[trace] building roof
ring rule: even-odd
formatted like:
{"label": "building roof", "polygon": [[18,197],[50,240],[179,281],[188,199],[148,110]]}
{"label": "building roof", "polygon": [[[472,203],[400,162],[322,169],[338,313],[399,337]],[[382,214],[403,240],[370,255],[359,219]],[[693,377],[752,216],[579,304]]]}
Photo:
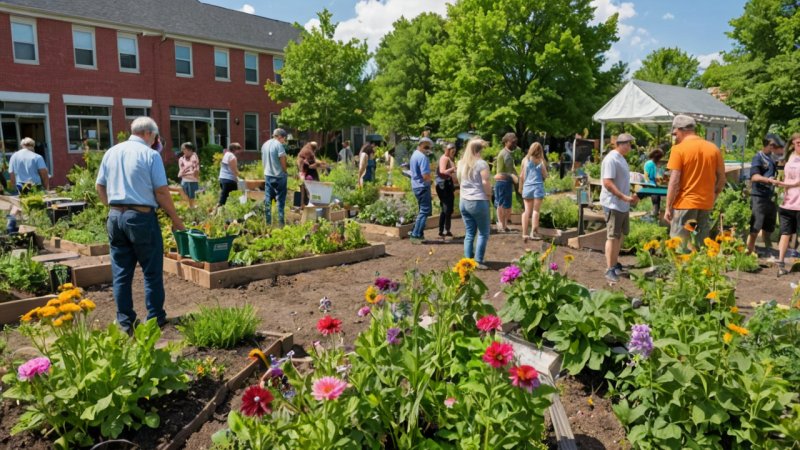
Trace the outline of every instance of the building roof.
{"label": "building roof", "polygon": [[261,49],[282,53],[290,40],[297,40],[299,32],[293,25],[289,23],[203,3],[197,0],[48,0],[0,0],[0,9],[4,6],[18,10],[23,9],[42,14],[53,14],[84,20],[106,22],[167,34]]}
{"label": "building roof", "polygon": [[617,95],[592,116],[594,121],[601,122],[626,122],[649,123],[670,122],[676,114],[685,114],[696,118],[699,122],[719,124],[748,122],[748,118],[717,99],[706,91],[642,81],[634,79],[628,82]]}

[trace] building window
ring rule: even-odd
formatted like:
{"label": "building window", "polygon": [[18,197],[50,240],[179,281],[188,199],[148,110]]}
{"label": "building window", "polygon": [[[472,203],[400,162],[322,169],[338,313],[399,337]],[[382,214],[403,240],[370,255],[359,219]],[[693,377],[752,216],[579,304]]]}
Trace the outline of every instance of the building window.
{"label": "building window", "polygon": [[11,18],[11,27],[13,47],[14,62],[19,63],[38,64],[37,37],[35,20],[18,18]]}
{"label": "building window", "polygon": [[138,50],[137,39],[135,35],[118,34],[118,41],[119,65],[121,71],[128,72],[139,72],[138,59]]}
{"label": "building window", "polygon": [[224,110],[212,110],[213,126],[213,142],[218,145],[225,147],[229,146],[229,112]]}
{"label": "building window", "polygon": [[273,136],[275,129],[279,128],[279,115],[274,113],[270,113],[270,137]]}
{"label": "building window", "polygon": [[244,127],[245,135],[244,150],[259,150],[258,133],[258,114],[254,113],[244,113]]}
{"label": "building window", "polygon": [[144,107],[125,107],[125,113],[126,119],[134,119],[143,116],[150,116],[150,108]]}
{"label": "building window", "polygon": [[218,80],[229,80],[229,54],[227,50],[221,49],[215,49],[214,53],[215,73],[215,78]]}
{"label": "building window", "polygon": [[181,44],[176,42],[175,49],[176,75],[181,76],[191,77],[193,73],[192,70],[192,48],[190,44]]}
{"label": "building window", "polygon": [[245,80],[247,83],[256,84],[258,83],[258,55],[251,53],[244,53],[245,71]]}
{"label": "building window", "polygon": [[95,39],[94,30],[89,28],[81,28],[73,27],[73,42],[75,63],[76,67],[87,68],[96,68],[95,53]]}
{"label": "building window", "polygon": [[279,58],[273,57],[273,68],[275,75],[275,81],[279,84],[283,83],[282,82],[282,76],[277,72],[283,68],[284,62],[282,58]]}
{"label": "building window", "polygon": [[66,112],[68,135],[68,146],[70,152],[79,152],[85,149],[92,150],[102,150],[110,148],[111,144],[111,117],[110,108],[106,106],[66,105]]}

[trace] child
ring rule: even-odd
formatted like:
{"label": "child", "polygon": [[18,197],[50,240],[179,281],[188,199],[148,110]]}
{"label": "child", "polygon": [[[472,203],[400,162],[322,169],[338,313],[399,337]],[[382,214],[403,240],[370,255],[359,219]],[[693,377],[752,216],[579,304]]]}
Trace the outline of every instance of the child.
{"label": "child", "polygon": [[[538,240],[542,238],[538,235],[539,229],[539,214],[542,201],[545,195],[544,182],[548,175],[542,145],[535,141],[530,147],[528,152],[522,163],[520,185],[522,195],[525,209],[522,216],[522,232],[523,242],[527,242],[529,239]],[[531,223],[531,231],[529,237],[526,233],[529,221]]]}
{"label": "child", "polygon": [[200,165],[194,144],[190,142],[186,142],[181,145],[181,150],[183,155],[179,160],[179,170],[178,175],[181,179],[181,185],[188,199],[190,208],[194,208],[196,193],[199,188]]}

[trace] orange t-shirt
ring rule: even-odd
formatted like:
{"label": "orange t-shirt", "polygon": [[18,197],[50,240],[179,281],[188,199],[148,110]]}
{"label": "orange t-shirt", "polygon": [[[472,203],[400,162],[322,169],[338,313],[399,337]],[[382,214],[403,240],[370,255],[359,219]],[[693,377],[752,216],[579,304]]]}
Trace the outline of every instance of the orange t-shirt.
{"label": "orange t-shirt", "polygon": [[682,142],[673,146],[667,166],[668,170],[677,170],[681,172],[680,181],[680,188],[672,208],[677,209],[686,209],[709,210],[713,209],[717,170],[721,167],[724,172],[724,162],[720,150],[712,143],[695,135],[691,135],[684,138]]}

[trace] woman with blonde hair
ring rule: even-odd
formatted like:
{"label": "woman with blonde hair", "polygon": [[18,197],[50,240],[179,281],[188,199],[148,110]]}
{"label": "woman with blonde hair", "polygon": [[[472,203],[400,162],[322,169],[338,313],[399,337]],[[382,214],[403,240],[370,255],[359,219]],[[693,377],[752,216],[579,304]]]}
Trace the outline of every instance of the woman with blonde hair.
{"label": "woman with blonde hair", "polygon": [[[522,215],[522,232],[523,242],[527,242],[530,239],[537,240],[541,240],[539,233],[539,217],[542,201],[545,195],[544,182],[548,175],[544,155],[543,148],[540,143],[534,142],[530,147],[526,156],[522,162],[520,181],[520,193],[522,194],[524,205],[524,211]],[[528,224],[531,223],[531,229],[529,237],[527,234]]]}
{"label": "woman with blonde hair", "polygon": [[790,241],[793,235],[797,234],[797,230],[800,225],[800,133],[794,133],[789,140],[785,157],[786,161],[784,168],[784,182],[777,181],[777,185],[785,188],[783,203],[779,205],[778,212],[780,223],[780,230],[778,270],[778,276],[788,275],[789,271],[785,267],[785,257],[788,250]]}
{"label": "woman with blonde hair", "polygon": [[489,269],[484,263],[485,250],[489,239],[491,219],[490,200],[492,189],[489,165],[481,158],[481,152],[489,143],[478,137],[474,137],[468,141],[464,154],[457,166],[457,176],[460,186],[460,208],[466,231],[464,241],[464,257],[476,259],[478,269],[483,270]]}

